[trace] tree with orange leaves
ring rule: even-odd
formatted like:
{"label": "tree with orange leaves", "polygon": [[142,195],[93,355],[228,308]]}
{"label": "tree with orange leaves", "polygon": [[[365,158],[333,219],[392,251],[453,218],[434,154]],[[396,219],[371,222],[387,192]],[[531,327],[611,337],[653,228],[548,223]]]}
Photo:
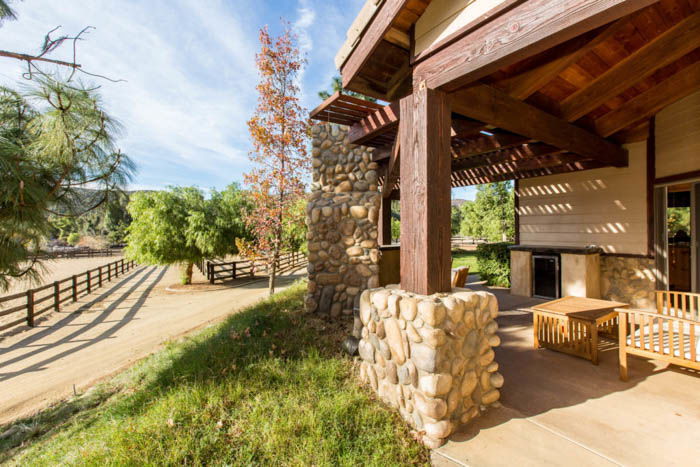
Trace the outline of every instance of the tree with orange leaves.
{"label": "tree with orange leaves", "polygon": [[294,206],[303,195],[303,176],[307,169],[306,147],[309,128],[305,110],[299,103],[298,75],[305,63],[297,46],[297,37],[285,21],[283,32],[277,37],[270,37],[267,27],[261,28],[259,36],[262,50],[255,56],[259,74],[258,93],[258,103],[254,116],[247,122],[253,145],[250,158],[257,166],[245,176],[245,182],[250,186],[253,199],[253,207],[246,218],[246,223],[254,233],[257,252],[267,258],[270,263],[269,293],[274,294],[277,261],[284,243],[284,233],[288,223],[298,221],[292,214]]}

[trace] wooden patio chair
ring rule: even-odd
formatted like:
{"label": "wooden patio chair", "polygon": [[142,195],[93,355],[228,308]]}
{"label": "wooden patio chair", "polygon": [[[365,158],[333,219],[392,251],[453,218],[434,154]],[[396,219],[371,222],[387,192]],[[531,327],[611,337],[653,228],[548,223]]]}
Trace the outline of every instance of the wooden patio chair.
{"label": "wooden patio chair", "polygon": [[625,382],[628,378],[627,356],[634,355],[664,361],[684,367],[700,370],[700,309],[700,294],[670,291],[657,291],[657,311],[651,311],[628,309],[617,309],[619,320],[619,352],[620,378]]}
{"label": "wooden patio chair", "polygon": [[451,284],[453,288],[461,288],[465,286],[469,273],[469,267],[460,267],[452,270],[452,284]]}

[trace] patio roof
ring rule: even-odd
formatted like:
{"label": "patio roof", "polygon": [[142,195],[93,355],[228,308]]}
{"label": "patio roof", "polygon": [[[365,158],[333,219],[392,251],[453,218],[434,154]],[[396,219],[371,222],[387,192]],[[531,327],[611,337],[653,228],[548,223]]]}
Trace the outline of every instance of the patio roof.
{"label": "patio roof", "polygon": [[[394,102],[384,107],[337,93],[312,112],[312,118],[348,125],[350,142],[380,148],[379,162],[387,164],[398,131],[400,115],[397,99],[412,93],[412,81],[419,80],[450,93],[453,113],[451,182],[453,187],[528,178],[625,164],[620,153],[604,148],[608,138],[613,145],[647,139],[649,119],[659,110],[700,87],[700,2],[682,0],[619,2],[597,11],[592,3],[567,12],[586,24],[575,28],[557,23],[559,12],[541,20],[547,32],[540,40],[521,45],[513,34],[510,54],[495,45],[485,63],[475,46],[498,32],[506,24],[525,20],[529,11],[539,8],[538,2],[503,0],[448,38],[415,55],[400,37],[411,35],[411,28],[433,2],[422,0],[372,2],[372,10],[354,30],[351,47],[345,44],[341,70],[344,85],[354,91]],[[545,139],[539,129],[531,130],[531,123],[542,120],[557,133],[569,133],[559,141]],[[595,136],[583,147],[566,146],[567,141],[582,137]]]}

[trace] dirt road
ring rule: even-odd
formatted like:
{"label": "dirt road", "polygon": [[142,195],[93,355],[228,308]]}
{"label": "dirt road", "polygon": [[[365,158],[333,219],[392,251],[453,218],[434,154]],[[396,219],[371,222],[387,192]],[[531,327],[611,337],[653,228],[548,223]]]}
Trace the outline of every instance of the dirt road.
{"label": "dirt road", "polygon": [[[35,328],[0,340],[0,424],[32,413],[71,394],[75,388],[80,391],[155,351],[165,341],[216,321],[266,296],[267,281],[244,282],[228,287],[218,286],[194,292],[169,292],[165,288],[177,282],[178,272],[175,268],[141,267],[129,275],[111,283],[50,317]],[[281,288],[301,276],[288,275],[279,279]]]}

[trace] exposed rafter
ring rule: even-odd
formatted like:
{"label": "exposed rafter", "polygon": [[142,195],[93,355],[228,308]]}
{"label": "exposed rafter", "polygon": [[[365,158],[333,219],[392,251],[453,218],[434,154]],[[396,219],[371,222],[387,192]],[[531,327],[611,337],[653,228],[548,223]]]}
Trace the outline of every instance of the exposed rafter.
{"label": "exposed rafter", "polygon": [[595,121],[596,132],[603,136],[607,136],[634,124],[649,118],[668,105],[690,94],[696,90],[700,89],[700,61],[689,66],[627,102],[620,107],[606,114]]}
{"label": "exposed rafter", "polygon": [[501,91],[487,85],[477,85],[452,93],[452,108],[454,112],[491,124],[495,126],[557,147],[606,164],[620,167],[627,165],[628,157],[625,149],[579,127],[564,121],[531,105],[513,98]]}
{"label": "exposed rafter", "polygon": [[638,83],[659,69],[672,63],[700,46],[700,12],[696,12],[649,42],[622,61],[598,77],[589,84],[562,101],[561,106],[561,116],[568,121],[574,121],[600,106],[607,101]]}
{"label": "exposed rafter", "polygon": [[429,88],[439,88],[452,91],[481,79],[505,66],[509,66],[522,60],[654,3],[657,0],[529,0],[461,38],[439,52],[414,67],[414,88],[416,82],[425,81]]}

